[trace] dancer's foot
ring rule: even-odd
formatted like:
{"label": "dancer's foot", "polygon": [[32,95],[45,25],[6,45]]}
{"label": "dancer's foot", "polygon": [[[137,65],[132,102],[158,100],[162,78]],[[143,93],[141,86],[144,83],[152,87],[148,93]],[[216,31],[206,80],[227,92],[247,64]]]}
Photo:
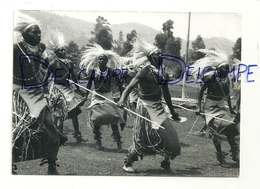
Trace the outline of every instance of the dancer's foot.
{"label": "dancer's foot", "polygon": [[59,173],[56,168],[56,163],[54,162],[52,162],[48,164],[48,169],[47,174],[50,175],[59,175]]}
{"label": "dancer's foot", "polygon": [[218,160],[221,167],[225,168],[229,168],[230,167],[225,160],[225,154],[224,156],[223,152],[217,153],[219,152],[216,152],[217,160]]}
{"label": "dancer's foot", "polygon": [[231,157],[232,155],[232,160],[236,162],[239,167],[240,159],[239,161],[239,156],[236,154],[232,154]]}
{"label": "dancer's foot", "polygon": [[124,165],[123,168],[126,172],[133,173],[135,172],[133,168],[130,166],[126,167],[126,165]]}
{"label": "dancer's foot", "polygon": [[99,150],[104,151],[104,147],[102,146],[101,139],[98,139],[96,143],[96,148]]}
{"label": "dancer's foot", "polygon": [[117,143],[117,152],[119,152],[119,153],[123,151],[121,143],[122,145],[122,142],[120,141],[118,142]]}
{"label": "dancer's foot", "polygon": [[17,175],[17,171],[16,173],[17,167],[15,163],[13,163],[12,166],[12,174]]}
{"label": "dancer's foot", "polygon": [[237,144],[236,144],[231,147],[231,151],[232,155],[231,153],[232,159],[232,160],[236,162],[238,166],[239,164],[239,159],[240,161],[239,154],[239,148]]}
{"label": "dancer's foot", "polygon": [[168,161],[162,161],[161,163],[161,167],[169,173],[173,173],[173,172],[170,166],[170,162]]}
{"label": "dancer's foot", "polygon": [[60,145],[66,146],[65,145],[65,144],[68,140],[67,136],[65,134],[64,137],[60,138]]}
{"label": "dancer's foot", "polygon": [[85,142],[89,141],[87,139],[83,139],[82,136],[78,136],[76,139],[77,144],[78,143]]}

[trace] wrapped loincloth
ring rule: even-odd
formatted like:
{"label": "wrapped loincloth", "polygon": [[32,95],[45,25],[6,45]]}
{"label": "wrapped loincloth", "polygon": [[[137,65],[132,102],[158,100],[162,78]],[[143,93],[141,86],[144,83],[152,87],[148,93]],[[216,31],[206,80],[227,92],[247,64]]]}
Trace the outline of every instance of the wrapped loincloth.
{"label": "wrapped loincloth", "polygon": [[[125,123],[124,119],[123,118],[123,110],[117,107],[116,104],[114,104],[97,95],[92,95],[92,101],[89,107],[88,108],[88,116],[87,116],[89,120],[88,121],[91,127],[105,125],[117,124],[121,123]],[[113,99],[112,96],[111,92],[107,92],[109,93],[102,93],[102,96],[104,96],[110,99]]]}
{"label": "wrapped loincloth", "polygon": [[41,158],[51,158],[55,159],[57,155],[59,148],[59,136],[54,126],[55,125],[47,125],[44,123],[45,113],[47,109],[47,103],[42,92],[42,88],[37,88],[29,90],[21,90],[19,86],[15,85],[13,87],[13,100],[12,98],[13,109],[12,124],[13,128],[12,132],[13,136],[12,143],[12,152],[13,162],[17,162]]}
{"label": "wrapped loincloth", "polygon": [[226,135],[232,133],[235,135],[238,135],[239,133],[238,127],[235,124],[225,121],[214,118],[214,117],[218,117],[229,121],[234,121],[236,115],[228,113],[225,107],[225,105],[224,100],[213,100],[206,98],[205,104],[204,107],[204,113],[211,115],[212,116],[209,116],[205,115],[205,118],[206,122],[209,126],[212,129],[220,134]]}
{"label": "wrapped loincloth", "polygon": [[57,126],[64,122],[64,120],[69,119],[71,118],[70,111],[76,108],[77,111],[74,111],[75,114],[76,112],[76,116],[80,114],[81,112],[80,108],[78,107],[83,101],[82,97],[78,94],[74,92],[74,90],[72,86],[67,86],[59,85],[52,83],[50,86],[48,99],[49,105],[51,109],[53,118],[54,119]]}
{"label": "wrapped loincloth", "polygon": [[[153,124],[143,119],[136,115],[134,123],[133,136],[133,144],[130,148],[130,152],[134,152],[141,156],[160,154],[167,157],[171,158],[171,159],[180,154],[180,146],[178,136],[176,131],[173,126],[174,125],[169,124],[165,124],[164,129],[155,130],[151,128]],[[157,102],[140,99],[138,99],[137,107],[136,112],[141,115],[160,125],[167,119],[163,105],[161,101],[157,101]]]}

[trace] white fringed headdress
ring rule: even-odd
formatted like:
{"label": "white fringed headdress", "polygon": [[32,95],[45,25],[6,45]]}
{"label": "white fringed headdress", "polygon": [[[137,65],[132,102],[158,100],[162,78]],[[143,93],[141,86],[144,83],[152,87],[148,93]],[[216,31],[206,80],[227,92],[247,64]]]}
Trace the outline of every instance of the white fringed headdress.
{"label": "white fringed headdress", "polygon": [[205,54],[204,58],[202,58],[198,60],[192,65],[195,68],[192,68],[191,74],[193,77],[197,77],[199,68],[200,68],[200,73],[202,72],[204,68],[211,66],[212,68],[213,69],[207,72],[205,69],[205,73],[204,76],[211,75],[213,75],[217,67],[220,67],[224,65],[229,65],[228,58],[228,56],[224,53],[219,50],[214,51],[216,50],[199,49],[198,52],[201,52]]}
{"label": "white fringed headdress", "polygon": [[22,36],[20,35],[24,32],[29,28],[32,26],[37,25],[39,26],[39,22],[38,22],[33,18],[27,15],[22,13],[19,11],[15,11],[14,14],[14,30],[15,34],[14,36],[16,40],[14,41],[16,41],[20,40]]}
{"label": "white fringed headdress", "polygon": [[152,55],[155,52],[159,50],[158,48],[152,45],[147,42],[142,38],[140,36],[136,35],[136,40],[134,44],[133,52],[133,63],[130,65],[128,65],[133,67],[137,66],[140,66],[150,64],[150,62],[148,60],[148,56]]}
{"label": "white fringed headdress", "polygon": [[56,31],[50,32],[50,36],[48,37],[47,48],[49,50],[52,52],[54,52],[60,47],[65,45],[65,39],[63,33],[62,33],[57,30]]}
{"label": "white fringed headdress", "polygon": [[34,25],[38,25],[39,27],[39,23],[33,18],[27,15],[20,12],[21,11],[17,11],[15,12],[14,13],[14,31],[21,32],[21,33],[25,31],[29,28]]}
{"label": "white fringed headdress", "polygon": [[106,55],[108,59],[108,61],[107,66],[113,69],[117,69],[117,68],[121,69],[122,65],[120,61],[120,57],[114,52],[110,50],[104,50],[100,45],[95,43],[90,43],[92,44],[88,44],[85,48],[85,52],[84,50],[80,64],[80,68],[82,69],[86,69],[87,73],[90,70],[99,68],[98,57],[101,55]]}

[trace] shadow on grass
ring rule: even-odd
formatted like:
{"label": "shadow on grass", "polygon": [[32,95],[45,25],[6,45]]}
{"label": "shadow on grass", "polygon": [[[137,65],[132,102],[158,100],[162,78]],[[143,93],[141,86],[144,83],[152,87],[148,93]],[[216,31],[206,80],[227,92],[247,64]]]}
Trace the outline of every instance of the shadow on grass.
{"label": "shadow on grass", "polygon": [[183,143],[184,142],[180,142],[180,146],[183,147],[190,147],[191,145]]}
{"label": "shadow on grass", "polygon": [[178,170],[174,170],[176,176],[202,176],[203,174],[198,170],[202,169],[198,167],[191,167],[183,170],[179,169]]}
{"label": "shadow on grass", "polygon": [[74,142],[66,142],[65,145],[66,146],[76,147],[77,145],[77,147],[82,146],[87,146],[92,147],[90,146],[95,144],[92,144],[88,143],[88,141],[83,142],[79,143],[78,144],[75,140]]}
{"label": "shadow on grass", "polygon": [[[239,165],[237,163],[233,162],[232,163],[230,162],[226,162],[226,165],[229,167],[222,167],[224,169],[236,168],[239,169]],[[216,164],[209,164],[209,166],[221,167],[220,164],[218,163]]]}
{"label": "shadow on grass", "polygon": [[[144,173],[146,173],[146,176],[162,176],[166,177],[171,176],[201,176],[202,174],[199,170],[201,169],[197,167],[190,167],[192,168],[183,169],[185,170],[177,169],[177,170],[172,168],[172,172],[168,172],[165,170],[161,168],[160,170],[160,168],[156,169],[152,169],[141,171],[140,172]],[[139,171],[137,172],[138,173],[139,173]]]}
{"label": "shadow on grass", "polygon": [[[102,151],[110,153],[122,153],[127,154],[128,152],[128,150],[123,149],[122,151],[118,152],[116,148],[112,149],[114,148],[106,148],[104,147]],[[93,147],[96,148],[96,146]],[[97,148],[97,150],[98,150],[98,149]]]}
{"label": "shadow on grass", "polygon": [[128,152],[128,150],[124,149],[122,151],[118,152],[117,149],[118,148],[108,148],[104,147],[103,150],[99,150],[96,148],[96,144],[95,143],[81,142],[83,143],[71,142],[67,142],[66,141],[65,146],[76,147],[80,147],[80,146],[84,147],[88,147],[93,149],[97,151],[101,151],[111,153],[120,153],[127,154]]}
{"label": "shadow on grass", "polygon": [[64,176],[73,176],[74,174],[74,176],[79,174],[75,173],[68,173],[63,175]]}

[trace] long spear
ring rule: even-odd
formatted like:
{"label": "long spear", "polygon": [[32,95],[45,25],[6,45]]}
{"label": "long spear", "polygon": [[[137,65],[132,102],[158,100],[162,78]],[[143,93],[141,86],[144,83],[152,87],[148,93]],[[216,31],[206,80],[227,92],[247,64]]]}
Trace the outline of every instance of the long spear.
{"label": "long spear", "polygon": [[[223,121],[235,124],[234,122],[228,120],[218,117],[214,116],[210,114],[204,113],[199,113],[202,115],[208,116],[213,118],[218,119],[222,121]],[[192,110],[189,109],[176,104],[174,104],[172,105],[188,111],[194,112],[196,111]]]}
{"label": "long spear", "polygon": [[[110,102],[116,105],[118,104],[116,103],[110,99],[96,92],[91,90],[76,83],[69,79],[66,79],[69,81],[83,89],[84,89],[96,95],[101,97]],[[144,119],[149,122],[154,124],[160,128],[163,129],[165,128],[163,127],[157,123],[152,121],[149,119],[141,115],[136,113],[137,112],[134,112],[131,110],[125,107],[123,107],[123,109],[135,115],[140,117],[140,118]]]}

